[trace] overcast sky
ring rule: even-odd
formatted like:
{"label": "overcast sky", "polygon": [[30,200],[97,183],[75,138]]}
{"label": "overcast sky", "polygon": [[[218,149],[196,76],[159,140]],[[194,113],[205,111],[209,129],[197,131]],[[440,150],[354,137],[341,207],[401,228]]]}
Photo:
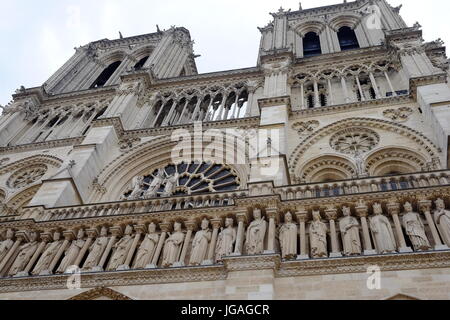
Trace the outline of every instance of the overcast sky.
{"label": "overcast sky", "polygon": [[[195,42],[195,53],[202,55],[196,61],[200,73],[255,66],[260,38],[257,26],[264,27],[271,19],[269,12],[276,12],[280,5],[287,9],[298,10],[299,0],[105,0],[0,0],[0,34],[3,42],[0,48],[0,104],[5,106],[11,99],[11,94],[21,85],[28,87],[40,86],[44,82],[74,53],[74,48],[99,39],[116,39],[120,30],[125,37],[156,31],[156,23],[163,29],[168,29],[172,25],[183,26],[189,29]],[[430,41],[441,37],[447,44],[450,40],[449,23],[450,2],[443,0],[411,1],[389,0],[392,5],[404,4],[400,14],[410,26],[418,21],[422,24],[425,40]],[[344,2],[337,0],[302,0],[303,9]]]}

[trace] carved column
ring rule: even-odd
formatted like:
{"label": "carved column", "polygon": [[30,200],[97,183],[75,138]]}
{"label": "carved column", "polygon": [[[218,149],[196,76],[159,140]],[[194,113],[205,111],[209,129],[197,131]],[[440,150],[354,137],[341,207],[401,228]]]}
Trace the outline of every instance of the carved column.
{"label": "carved column", "polygon": [[75,239],[76,235],[74,231],[70,230],[68,231],[63,232],[63,235],[65,239],[62,245],[58,251],[52,262],[49,267],[49,270],[45,270],[39,275],[49,275],[53,274],[53,270],[55,269],[63,254],[69,245],[72,240]]}
{"label": "carved column", "polygon": [[136,234],[133,242],[126,259],[124,265],[118,268],[118,270],[129,270],[132,260],[133,257],[142,234],[145,233],[145,229],[146,229],[145,225],[138,225],[140,226],[136,226],[135,231],[136,229]]}
{"label": "carved column", "polygon": [[162,231],[158,245],[154,256],[152,262],[149,266],[145,267],[148,269],[157,268],[157,266],[162,249],[164,245],[166,239],[167,233],[170,229],[170,223],[163,223],[159,225]]}
{"label": "carved column", "polygon": [[306,236],[306,223],[308,220],[308,216],[307,211],[302,209],[303,210],[299,210],[299,211],[296,215],[300,225],[300,254],[297,258],[297,260],[306,260],[310,259],[307,248],[306,241],[307,237]]}
{"label": "carved column", "polygon": [[349,103],[351,100],[349,96],[346,80],[344,75],[343,77],[342,75],[341,80],[342,88],[345,100],[345,103]]}
{"label": "carved column", "polygon": [[92,271],[103,271],[108,257],[113,247],[117,240],[117,238],[121,236],[123,231],[121,227],[119,226],[115,226],[117,227],[112,227],[111,226],[110,231],[112,235],[104,252],[102,256],[98,266],[93,268]]}
{"label": "carved column", "polygon": [[330,227],[332,249],[332,251],[330,255],[331,258],[338,257],[342,257],[342,255],[340,251],[339,253],[338,241],[335,221],[337,218],[337,209],[328,209],[324,211],[329,221]]}
{"label": "carved column", "polygon": [[73,265],[79,267],[87,251],[90,247],[92,243],[94,238],[98,236],[98,230],[96,229],[90,229],[86,231],[88,235],[88,238],[85,243]]}
{"label": "carved column", "polygon": [[247,222],[247,211],[239,213],[235,216],[237,217],[238,225],[237,237],[236,242],[235,251],[233,255],[234,256],[239,256],[243,254],[243,250],[245,231],[245,226]]}
{"label": "carved column", "polygon": [[435,245],[435,250],[449,250],[448,246],[444,245],[440,237],[434,221],[431,215],[432,201],[430,200],[420,200],[419,203],[419,207],[420,209],[424,214],[426,218],[428,224],[431,230],[433,238]]}
{"label": "carved column", "polygon": [[329,100],[329,104],[327,104],[331,106],[335,104],[334,95],[332,89],[333,91],[332,87],[331,78],[328,78],[327,80],[328,88]]}
{"label": "carved column", "polygon": [[364,255],[376,255],[377,253],[373,248],[371,241],[371,239],[367,220],[368,214],[368,206],[363,204],[361,204],[355,208],[358,216],[360,217],[362,227],[364,243]]}
{"label": "carved column", "polygon": [[388,71],[384,71],[384,74],[390,88],[392,92],[392,96],[394,97],[397,96],[397,93],[396,93],[389,76],[387,72]]}
{"label": "carved column", "polygon": [[180,260],[174,264],[174,267],[178,267],[185,266],[185,261],[189,245],[190,245],[191,240],[193,232],[196,230],[197,225],[195,221],[189,221],[185,223],[185,224],[187,228],[187,233],[184,241],[183,248],[181,253]]}
{"label": "carved column", "polygon": [[399,252],[402,253],[413,252],[413,250],[409,247],[407,247],[406,243],[402,229],[401,223],[399,217],[400,208],[400,204],[398,203],[391,202],[387,204],[388,211],[389,213],[392,217],[394,221],[397,237],[397,238],[399,242]]}
{"label": "carved column", "polygon": [[202,265],[210,265],[214,264],[214,255],[216,247],[217,239],[220,227],[222,226],[222,220],[220,219],[212,219],[211,223],[213,227],[213,231],[212,238],[210,244],[208,253],[207,260],[202,263]]}
{"label": "carved column", "polygon": [[268,243],[267,250],[263,253],[268,254],[275,254],[275,247],[276,227],[277,214],[278,215],[277,209],[267,209],[266,212],[268,218],[269,218],[268,239]]}
{"label": "carved column", "polygon": [[317,79],[314,79],[313,85],[314,89],[315,105],[316,108],[320,107],[321,105],[320,103],[319,92]]}
{"label": "carved column", "polygon": [[17,274],[19,275],[16,276],[28,276],[34,265],[42,253],[48,243],[52,241],[52,234],[50,233],[42,233],[41,236],[41,240],[42,240],[33,256],[29,262],[28,263],[24,271]]}
{"label": "carved column", "polygon": [[380,99],[381,97],[381,95],[379,91],[378,86],[376,82],[376,80],[372,72],[370,72],[369,75],[370,81],[371,79],[372,86],[374,90],[376,97],[376,99]]}
{"label": "carved column", "polygon": [[17,232],[16,235],[17,240],[16,240],[14,244],[5,257],[0,263],[0,276],[3,276],[3,270],[7,265],[12,256],[14,255],[21,244],[26,238],[26,236],[24,232]]}

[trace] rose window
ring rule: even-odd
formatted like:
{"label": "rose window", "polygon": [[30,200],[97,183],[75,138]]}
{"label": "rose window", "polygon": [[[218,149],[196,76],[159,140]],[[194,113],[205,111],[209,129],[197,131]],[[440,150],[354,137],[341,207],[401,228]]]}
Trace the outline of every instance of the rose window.
{"label": "rose window", "polygon": [[332,148],[339,152],[346,154],[353,155],[365,153],[371,150],[379,144],[380,139],[377,133],[371,130],[363,128],[351,128],[339,132],[334,135],[331,139],[330,144]]}
{"label": "rose window", "polygon": [[156,170],[148,175],[135,177],[126,192],[122,198],[129,200],[148,199],[160,197],[167,197],[181,195],[187,195],[214,192],[223,192],[236,190],[240,187],[240,182],[234,170],[225,165],[210,163],[191,163],[189,164],[183,163],[176,165],[172,164]]}
{"label": "rose window", "polygon": [[30,185],[39,180],[46,174],[47,170],[47,165],[37,165],[39,166],[34,166],[30,168],[25,168],[18,171],[11,176],[8,182],[9,187],[16,189],[19,189]]}

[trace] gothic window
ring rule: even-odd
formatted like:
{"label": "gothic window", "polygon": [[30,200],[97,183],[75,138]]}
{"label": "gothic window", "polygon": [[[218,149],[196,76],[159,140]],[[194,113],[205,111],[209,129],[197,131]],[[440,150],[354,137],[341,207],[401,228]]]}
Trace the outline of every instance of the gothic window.
{"label": "gothic window", "polygon": [[146,56],[143,58],[135,64],[134,68],[135,70],[139,70],[142,69],[142,68],[145,64],[149,58],[149,56]]}
{"label": "gothic window", "polygon": [[47,166],[42,164],[43,165],[38,165],[30,167],[24,168],[15,172],[9,179],[7,184],[10,188],[15,189],[20,189],[32,184],[40,179],[46,174],[47,170]]}
{"label": "gothic window", "polygon": [[322,54],[320,40],[319,36],[314,32],[308,32],[303,39],[304,58],[305,57],[309,57],[318,55]]}
{"label": "gothic window", "polygon": [[129,200],[148,199],[160,197],[165,197],[196,194],[214,192],[220,192],[233,191],[238,189],[240,185],[239,179],[234,171],[225,165],[221,164],[207,163],[196,163],[192,162],[191,164],[183,163],[177,165],[171,164],[163,168],[157,169],[150,174],[142,177],[135,177],[132,182],[130,188],[124,193],[123,198]]}
{"label": "gothic window", "polygon": [[123,61],[116,61],[108,66],[100,75],[91,86],[90,88],[99,88],[104,86],[118,68],[122,62]]}
{"label": "gothic window", "polygon": [[355,32],[355,31],[350,28],[351,27],[344,26],[339,29],[338,33],[338,37],[341,49],[341,51],[356,49],[360,48]]}

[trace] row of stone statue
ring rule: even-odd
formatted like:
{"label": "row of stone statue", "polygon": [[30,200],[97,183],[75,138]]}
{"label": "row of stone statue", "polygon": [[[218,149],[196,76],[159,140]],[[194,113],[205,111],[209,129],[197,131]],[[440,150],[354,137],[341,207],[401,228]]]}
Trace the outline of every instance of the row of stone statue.
{"label": "row of stone statue", "polygon": [[[405,203],[401,222],[399,204],[386,204],[393,219],[393,225],[387,216],[383,215],[383,207],[376,202],[373,206],[373,214],[367,222],[368,207],[363,205],[356,207],[360,220],[352,216],[350,208],[342,207],[343,216],[339,221],[336,229],[337,209],[325,210],[330,224],[323,222],[319,211],[314,211],[312,221],[306,231],[307,213],[296,213],[299,226],[295,223],[291,211],[284,214],[284,222],[276,228],[276,217],[268,214],[269,223],[258,208],[253,210],[253,218],[245,230],[245,219],[238,219],[238,229],[233,218],[227,218],[223,228],[221,219],[213,220],[204,219],[199,230],[194,234],[196,222],[184,222],[187,231],[183,232],[181,222],[173,223],[173,232],[169,232],[172,225],[165,223],[159,225],[162,231],[158,232],[155,222],[148,225],[127,226],[122,235],[122,227],[102,228],[99,234],[97,229],[78,230],[77,235],[72,231],[63,232],[64,241],[60,232],[43,233],[39,236],[37,232],[31,232],[7,230],[4,240],[0,242],[0,275],[7,276],[48,275],[55,273],[64,273],[73,266],[79,267],[84,271],[108,271],[168,267],[209,265],[222,262],[224,257],[236,255],[257,255],[279,251],[284,259],[300,259],[351,256],[365,254],[381,254],[413,251],[406,245],[403,229],[415,250],[424,251],[432,248],[421,216],[413,208],[410,203]],[[450,244],[450,211],[446,210],[444,201],[438,198],[433,218],[430,213],[431,201],[428,210],[423,210],[433,237],[435,249],[447,249]],[[338,243],[339,232],[342,240],[342,251]],[[329,253],[329,237],[331,241],[331,253]],[[364,251],[361,239],[362,233],[364,242]],[[375,246],[375,251],[372,246],[372,239]],[[309,254],[306,248],[309,242]]]}

